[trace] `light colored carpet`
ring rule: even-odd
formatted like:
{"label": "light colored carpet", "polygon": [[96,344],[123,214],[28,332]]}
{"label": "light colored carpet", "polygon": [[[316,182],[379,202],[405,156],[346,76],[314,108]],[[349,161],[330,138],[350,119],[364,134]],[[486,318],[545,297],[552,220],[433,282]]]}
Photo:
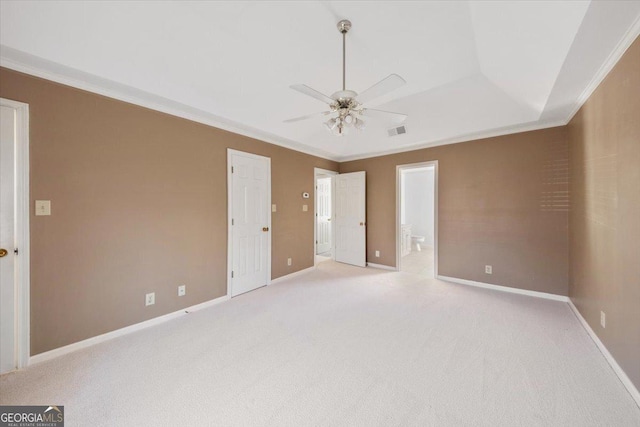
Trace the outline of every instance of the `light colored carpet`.
{"label": "light colored carpet", "polygon": [[324,253],[316,255],[316,264],[318,264],[322,262],[328,261],[332,259],[332,255],[331,252],[324,252]]}
{"label": "light colored carpet", "polygon": [[465,426],[640,426],[640,410],[565,303],[441,282],[406,273],[352,267],[324,261],[313,272],[238,297],[233,300],[0,378],[0,404],[64,404],[68,426],[254,426]]}
{"label": "light colored carpet", "polygon": [[414,247],[411,253],[401,258],[400,267],[401,271],[420,275],[429,278],[434,278],[434,249],[435,248],[423,245],[421,251],[417,251]]}

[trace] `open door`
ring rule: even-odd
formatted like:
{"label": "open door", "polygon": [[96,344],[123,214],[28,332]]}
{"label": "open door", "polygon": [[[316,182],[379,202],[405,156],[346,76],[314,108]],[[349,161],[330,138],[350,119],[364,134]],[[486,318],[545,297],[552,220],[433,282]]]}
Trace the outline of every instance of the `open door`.
{"label": "open door", "polygon": [[335,235],[336,239],[335,246],[335,261],[363,267],[366,267],[366,172],[354,172],[335,176]]}

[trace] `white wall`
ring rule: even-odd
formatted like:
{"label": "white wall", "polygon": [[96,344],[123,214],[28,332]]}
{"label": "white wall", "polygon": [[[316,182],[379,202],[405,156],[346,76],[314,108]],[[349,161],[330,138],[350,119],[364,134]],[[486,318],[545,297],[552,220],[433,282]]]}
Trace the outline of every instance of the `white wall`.
{"label": "white wall", "polygon": [[403,224],[411,224],[412,228],[412,235],[420,235],[426,238],[424,244],[430,246],[434,246],[434,186],[435,172],[433,167],[402,171],[401,192],[402,201],[401,212],[401,219]]}

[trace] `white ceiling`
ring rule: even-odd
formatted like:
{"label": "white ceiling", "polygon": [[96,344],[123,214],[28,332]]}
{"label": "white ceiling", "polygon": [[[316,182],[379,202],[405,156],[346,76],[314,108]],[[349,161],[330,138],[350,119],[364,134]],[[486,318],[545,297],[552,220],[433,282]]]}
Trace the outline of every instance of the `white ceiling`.
{"label": "white ceiling", "polygon": [[[4,1],[0,3],[1,65],[151,107],[336,160],[344,160],[512,132],[565,124],[640,30],[640,1],[564,1],[330,2],[238,2],[110,2]],[[354,23],[347,37],[347,88],[360,92],[393,72],[405,78],[407,85],[367,106],[408,114],[406,134],[388,138],[390,123],[369,121],[367,130],[340,138],[329,134],[322,126],[322,118],[287,124],[282,120],[325,110],[325,104],[289,89],[290,84],[303,83],[329,95],[341,88],[341,37],[335,24],[345,17]]]}

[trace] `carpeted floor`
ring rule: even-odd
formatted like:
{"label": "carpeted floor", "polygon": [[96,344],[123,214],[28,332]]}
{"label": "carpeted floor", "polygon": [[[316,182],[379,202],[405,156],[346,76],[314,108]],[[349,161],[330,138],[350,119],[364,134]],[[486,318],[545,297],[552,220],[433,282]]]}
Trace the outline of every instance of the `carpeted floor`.
{"label": "carpeted floor", "polygon": [[63,404],[68,426],[311,426],[640,426],[640,410],[565,303],[447,283],[407,273],[358,268],[325,261],[313,271],[178,319],[0,377],[0,404]]}
{"label": "carpeted floor", "polygon": [[400,266],[400,270],[404,272],[417,274],[427,278],[433,278],[435,274],[434,267],[434,248],[431,246],[422,245],[421,251],[417,251],[414,246],[413,251],[401,258]]}

